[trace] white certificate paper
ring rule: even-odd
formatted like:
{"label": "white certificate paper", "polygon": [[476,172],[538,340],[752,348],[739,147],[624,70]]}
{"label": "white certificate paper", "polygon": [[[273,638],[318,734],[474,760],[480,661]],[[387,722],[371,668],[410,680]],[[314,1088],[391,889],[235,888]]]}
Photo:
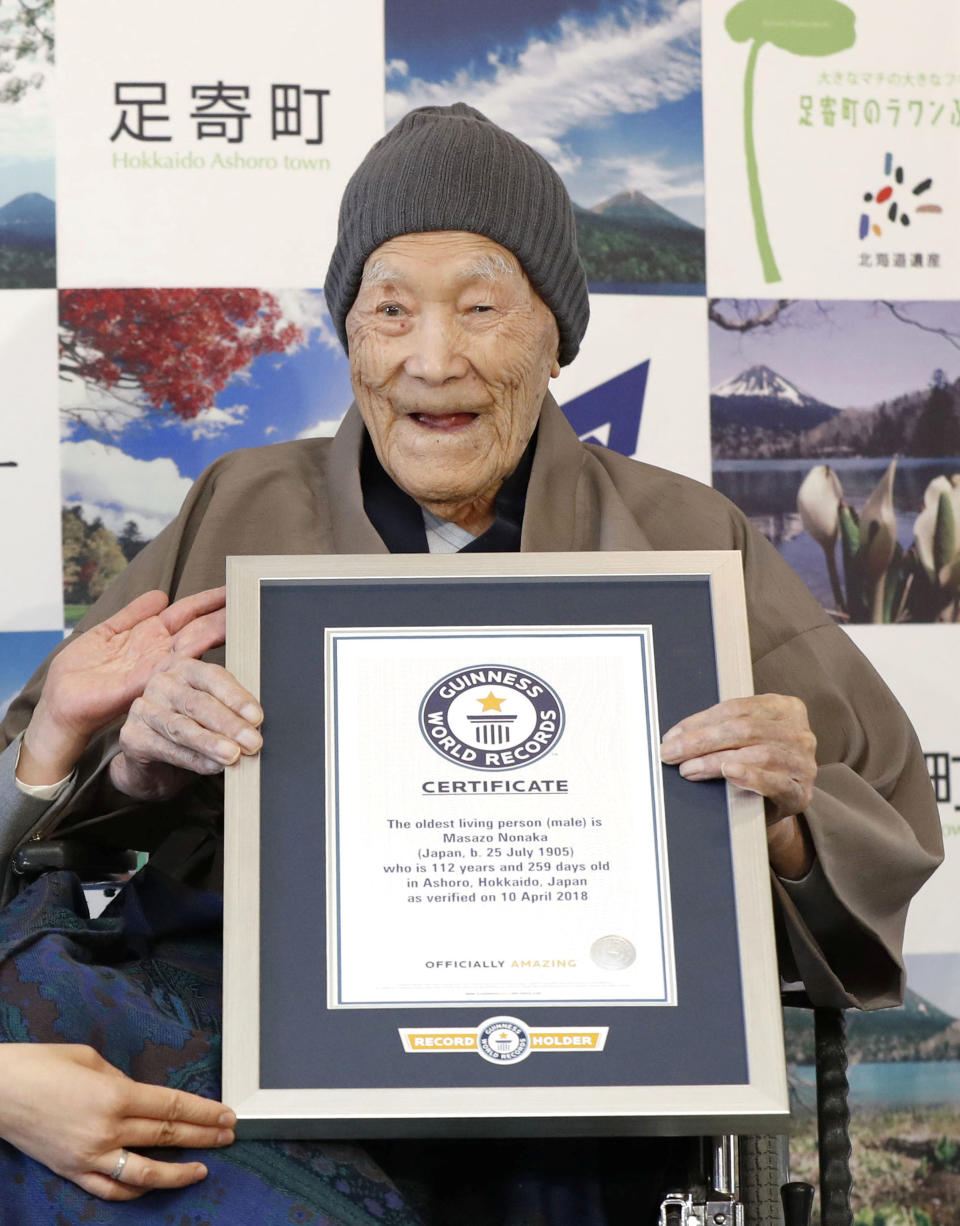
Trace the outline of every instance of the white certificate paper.
{"label": "white certificate paper", "polygon": [[325,630],[329,1008],[537,1004],[674,1005],[675,974],[661,781],[652,630],[649,626],[604,626],[333,629]]}

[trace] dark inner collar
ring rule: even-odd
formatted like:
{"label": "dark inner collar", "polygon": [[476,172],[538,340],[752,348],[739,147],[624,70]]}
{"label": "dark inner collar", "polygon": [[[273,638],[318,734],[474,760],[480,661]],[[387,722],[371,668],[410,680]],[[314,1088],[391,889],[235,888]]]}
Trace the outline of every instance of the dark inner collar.
{"label": "dark inner collar", "polygon": [[[363,440],[360,469],[364,508],[368,518],[391,553],[418,553],[429,552],[421,506],[391,479],[381,465],[369,436],[365,430]],[[506,478],[496,496],[494,505],[495,517],[494,524],[459,552],[519,552],[525,502],[536,440],[536,430],[514,471]]]}

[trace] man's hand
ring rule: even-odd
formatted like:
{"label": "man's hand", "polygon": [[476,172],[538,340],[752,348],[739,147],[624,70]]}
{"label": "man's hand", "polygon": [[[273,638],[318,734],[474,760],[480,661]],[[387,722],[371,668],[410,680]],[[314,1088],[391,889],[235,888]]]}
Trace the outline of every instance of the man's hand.
{"label": "man's hand", "polygon": [[258,729],[264,715],[255,698],[225,669],[215,664],[172,655],[154,670],[141,696],[134,701],[118,737],[122,752],[110,762],[110,778],[115,787],[134,798],[154,800],[173,795],[184,787],[192,774],[213,775],[238,761],[241,755],[258,753],[263,741]]}
{"label": "man's hand", "polygon": [[204,1178],[208,1172],[200,1162],[161,1162],[130,1152],[118,1180],[111,1177],[123,1150],[161,1146],[218,1147],[233,1142],[235,1114],[220,1103],[177,1090],[134,1082],[85,1045],[4,1043],[0,1045],[0,1137],[91,1194],[109,1200],[133,1200],[156,1188],[184,1187]]}
{"label": "man's hand", "polygon": [[768,847],[771,864],[779,875],[792,878],[804,876],[813,862],[813,849],[801,814],[811,800],[816,772],[816,739],[808,724],[806,708],[799,699],[783,695],[767,694],[725,701],[680,721],[662,737],[661,758],[664,763],[679,766],[680,775],[689,780],[725,778],[735,785],[763,796],[766,803]]}
{"label": "man's hand", "polygon": [[189,595],[171,605],[162,591],[145,592],[113,616],[69,642],[51,663],[40,698],[24,737],[16,776],[27,784],[50,784],[68,775],[92,735],[126,713],[158,665],[181,659],[192,659],[225,641],[225,587]]}

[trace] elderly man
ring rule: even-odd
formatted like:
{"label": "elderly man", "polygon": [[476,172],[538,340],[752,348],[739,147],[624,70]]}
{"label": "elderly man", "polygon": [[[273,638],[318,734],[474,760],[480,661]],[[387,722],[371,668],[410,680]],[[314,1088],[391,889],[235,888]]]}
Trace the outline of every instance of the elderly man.
{"label": "elderly man", "polygon": [[[225,456],[200,477],[177,519],[129,567],[83,623],[101,623],[149,588],[179,599],[222,584],[227,554],[737,548],[743,555],[757,696],[691,714],[663,736],[662,758],[691,780],[724,777],[765,797],[782,971],[821,1001],[875,1007],[899,1001],[904,986],[900,948],[906,905],[942,854],[937,811],[914,734],[875,673],[769,546],[721,496],[695,483],[579,442],[547,391],[550,379],[575,357],[589,317],[586,284],[577,254],[572,206],[558,177],[538,154],[467,105],[413,111],[373,148],[348,185],[324,293],[348,355],[356,401],[334,440],[306,440]],[[90,715],[81,699],[67,712],[55,686],[40,673],[8,715],[7,737],[27,732],[6,756],[20,791],[0,829],[4,849],[36,829],[82,827],[133,846],[156,848],[152,863],[184,882],[210,886],[218,872],[219,773],[261,745],[261,708],[207,649],[218,597],[206,597],[171,633],[202,625],[188,645],[171,650],[109,717]]]}

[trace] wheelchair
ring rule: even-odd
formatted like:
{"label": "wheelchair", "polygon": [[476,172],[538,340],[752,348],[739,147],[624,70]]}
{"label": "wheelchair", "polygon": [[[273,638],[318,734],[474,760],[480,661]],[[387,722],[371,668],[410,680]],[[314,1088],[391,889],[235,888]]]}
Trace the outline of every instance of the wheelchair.
{"label": "wheelchair", "polygon": [[[787,1137],[726,1135],[697,1139],[689,1182],[668,1192],[660,1205],[659,1226],[810,1226],[815,1190],[809,1183],[790,1181]],[[813,1006],[802,991],[786,991],[782,997],[784,1006],[811,1009],[814,1021],[820,1204],[820,1226],[852,1226],[848,1088],[844,1014],[841,1009]],[[138,853],[97,846],[78,839],[65,838],[51,841],[35,840],[20,847],[13,857],[14,873],[29,879],[48,871],[65,870],[76,872],[88,887],[113,894],[138,867]]]}
{"label": "wheelchair", "polygon": [[[782,1226],[810,1226],[815,1190],[809,1183],[790,1181],[787,1137],[759,1135],[739,1137],[728,1135],[699,1140],[699,1179],[695,1177],[687,1187],[668,1194],[661,1203],[659,1226]],[[837,1008],[813,1007],[803,992],[784,992],[784,1006],[812,1009],[814,1024],[821,1226],[848,1226],[852,1225],[848,1086],[844,1012]]]}

